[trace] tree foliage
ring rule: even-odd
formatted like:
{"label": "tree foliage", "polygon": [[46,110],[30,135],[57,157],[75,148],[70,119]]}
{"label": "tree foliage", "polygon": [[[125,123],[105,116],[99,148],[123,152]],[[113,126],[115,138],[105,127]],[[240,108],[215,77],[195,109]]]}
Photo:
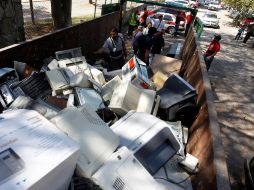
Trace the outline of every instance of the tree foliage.
{"label": "tree foliage", "polygon": [[252,13],[254,12],[254,0],[223,0],[224,3],[235,9],[241,13],[245,14]]}
{"label": "tree foliage", "polygon": [[235,10],[236,10],[240,13],[233,19],[233,23],[236,25],[240,25],[241,21],[247,17],[252,17],[252,16],[254,13],[254,0],[223,0],[223,2]]}

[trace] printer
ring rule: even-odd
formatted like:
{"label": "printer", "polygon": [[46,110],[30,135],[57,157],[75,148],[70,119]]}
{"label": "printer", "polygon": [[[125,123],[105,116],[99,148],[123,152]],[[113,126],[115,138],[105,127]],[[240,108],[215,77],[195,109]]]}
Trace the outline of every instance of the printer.
{"label": "printer", "polygon": [[[111,126],[112,130],[119,136],[120,140],[120,147],[123,146],[127,147],[132,153],[134,156],[157,182],[161,184],[170,189],[179,190],[192,190],[191,180],[184,180],[188,179],[189,175],[184,169],[180,167],[178,163],[184,160],[185,156],[184,147],[180,142],[175,134],[172,129],[174,127],[172,123],[167,123],[152,115],[145,113],[131,111]],[[179,182],[182,183],[175,184]]]}
{"label": "printer", "polygon": [[117,151],[113,153],[109,159],[92,177],[98,185],[99,184],[105,190],[116,190],[120,189],[129,190],[166,190],[165,186],[160,184],[152,177],[138,160],[128,148],[124,147],[120,147]]}
{"label": "printer", "polygon": [[20,110],[10,110],[0,115],[1,120],[0,151],[0,189],[21,190],[31,189],[42,190],[48,189],[61,190],[67,190],[75,168],[79,154],[79,146],[58,129],[50,122],[36,111],[19,109]]}
{"label": "printer", "polygon": [[81,47],[77,47],[79,48],[74,48],[61,51],[59,51],[55,52],[56,58],[58,60],[68,59],[77,57],[81,57],[82,55]]}

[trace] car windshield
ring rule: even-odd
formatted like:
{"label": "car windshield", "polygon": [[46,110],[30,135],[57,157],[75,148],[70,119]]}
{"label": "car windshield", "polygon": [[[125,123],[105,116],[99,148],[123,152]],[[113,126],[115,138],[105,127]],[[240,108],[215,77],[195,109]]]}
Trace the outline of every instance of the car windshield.
{"label": "car windshield", "polygon": [[175,1],[173,2],[184,4],[188,4],[188,2],[184,1]]}
{"label": "car windshield", "polygon": [[164,20],[169,21],[173,21],[173,18],[169,15],[164,15]]}
{"label": "car windshield", "polygon": [[217,18],[217,15],[215,14],[206,14],[205,16],[209,18]]}

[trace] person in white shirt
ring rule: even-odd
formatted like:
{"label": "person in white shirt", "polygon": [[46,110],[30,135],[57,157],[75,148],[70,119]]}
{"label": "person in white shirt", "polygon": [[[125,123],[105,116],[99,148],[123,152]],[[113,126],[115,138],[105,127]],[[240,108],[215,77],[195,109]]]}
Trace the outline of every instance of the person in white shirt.
{"label": "person in white shirt", "polygon": [[153,27],[157,29],[157,31],[162,32],[160,31],[164,30],[165,25],[165,21],[163,20],[163,16],[161,15],[159,15],[158,19],[155,19],[153,23]]}
{"label": "person in white shirt", "polygon": [[148,22],[147,27],[146,26],[143,30],[143,35],[147,35],[149,30],[152,26],[152,22]]}

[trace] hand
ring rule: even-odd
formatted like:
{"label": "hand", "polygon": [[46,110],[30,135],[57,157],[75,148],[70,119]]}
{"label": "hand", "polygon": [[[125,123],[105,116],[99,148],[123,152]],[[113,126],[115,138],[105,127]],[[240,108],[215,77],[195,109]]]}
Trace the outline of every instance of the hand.
{"label": "hand", "polygon": [[128,52],[124,51],[124,56],[125,60],[127,57],[127,53]]}

